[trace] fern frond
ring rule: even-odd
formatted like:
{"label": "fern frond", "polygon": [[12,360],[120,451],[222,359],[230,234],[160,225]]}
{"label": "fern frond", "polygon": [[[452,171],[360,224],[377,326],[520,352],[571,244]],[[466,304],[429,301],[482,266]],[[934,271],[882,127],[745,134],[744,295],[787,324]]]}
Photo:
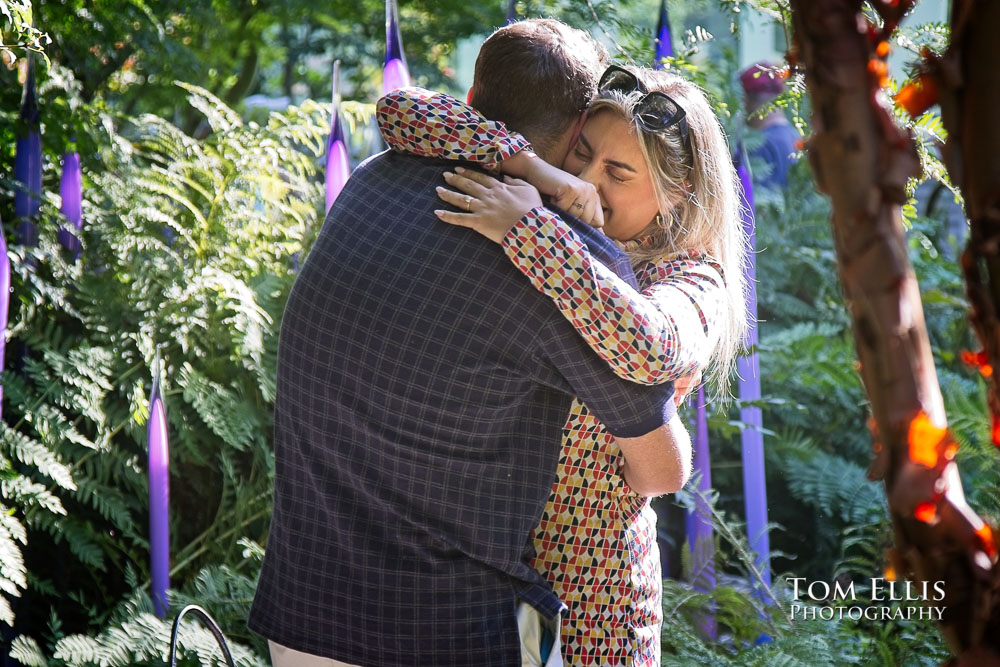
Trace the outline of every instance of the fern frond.
{"label": "fern frond", "polygon": [[20,546],[27,544],[27,539],[25,529],[6,506],[0,503],[0,594],[0,620],[13,627],[14,620],[13,612],[6,597],[20,597],[20,591],[26,588],[27,584],[26,579],[27,572]]}
{"label": "fern frond", "polygon": [[24,636],[18,636],[12,641],[9,656],[25,667],[48,667],[49,663],[45,657],[37,643],[33,638]]}
{"label": "fern frond", "polygon": [[191,403],[204,423],[227,444],[239,450],[244,450],[253,437],[258,427],[254,412],[246,409],[242,401],[229,389],[208,379],[189,364],[185,364],[181,369],[178,382],[184,390],[184,398]]}
{"label": "fern frond", "polygon": [[45,485],[34,482],[27,477],[19,476],[13,479],[0,481],[0,496],[10,503],[25,510],[30,511],[36,508],[43,510],[51,514],[65,516],[67,512],[60,498],[49,491]]}
{"label": "fern frond", "polygon": [[101,646],[98,639],[83,635],[72,635],[63,638],[58,641],[53,655],[54,659],[64,661],[67,665],[80,666],[88,666],[94,664],[101,664]]}
{"label": "fern frond", "polygon": [[35,467],[42,474],[53,480],[61,487],[68,490],[74,490],[76,486],[68,466],[61,462],[55,454],[43,444],[17,431],[12,430],[4,425],[2,439],[3,449],[15,459],[26,465]]}
{"label": "fern frond", "polygon": [[243,125],[242,120],[239,115],[218,98],[207,90],[198,86],[176,80],[175,85],[189,92],[187,103],[204,114],[213,132],[228,132]]}
{"label": "fern frond", "polygon": [[102,572],[106,571],[104,552],[96,540],[89,526],[76,520],[72,516],[56,521],[46,520],[45,516],[35,513],[30,517],[29,526],[43,529],[50,534],[57,544],[65,542],[74,556],[85,566],[93,570]]}

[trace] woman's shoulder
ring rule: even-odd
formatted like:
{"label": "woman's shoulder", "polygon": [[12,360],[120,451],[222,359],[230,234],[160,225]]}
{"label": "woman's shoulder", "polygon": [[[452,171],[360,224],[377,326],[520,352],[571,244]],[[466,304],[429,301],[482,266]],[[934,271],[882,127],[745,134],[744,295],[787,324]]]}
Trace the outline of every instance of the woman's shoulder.
{"label": "woman's shoulder", "polygon": [[651,259],[636,268],[636,272],[640,285],[644,287],[657,283],[684,277],[722,279],[723,268],[721,263],[709,253],[696,250],[685,250],[683,251],[665,253],[657,258]]}

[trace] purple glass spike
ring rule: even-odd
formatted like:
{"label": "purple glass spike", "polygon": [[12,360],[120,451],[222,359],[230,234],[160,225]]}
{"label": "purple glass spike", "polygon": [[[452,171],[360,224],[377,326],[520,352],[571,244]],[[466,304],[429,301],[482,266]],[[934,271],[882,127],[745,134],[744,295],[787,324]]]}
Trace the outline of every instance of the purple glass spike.
{"label": "purple glass spike", "polygon": [[36,93],[34,57],[28,56],[27,74],[19,116],[26,127],[16,140],[14,179],[21,182],[21,187],[15,194],[15,217],[18,222],[17,234],[19,244],[36,247],[38,239],[36,223],[40,207],[39,194],[42,188],[42,149],[39,128],[40,119]]}
{"label": "purple glass spike", "polygon": [[148,425],[148,438],[149,452],[148,459],[150,518],[151,583],[155,614],[160,618],[164,618],[168,607],[166,591],[169,587],[169,453],[167,426],[160,384],[159,356],[157,357],[155,375],[150,398],[150,415]]}
{"label": "purple glass spike", "polygon": [[409,86],[411,81],[402,46],[398,14],[397,0],[386,0],[386,55],[384,69],[383,89],[384,93],[400,88]]}
{"label": "purple glass spike", "polygon": [[506,23],[509,24],[514,23],[518,21],[518,13],[516,9],[516,0],[509,0],[508,3]]}
{"label": "purple glass spike", "polygon": [[327,146],[326,177],[326,211],[329,211],[350,175],[350,167],[343,122],[339,112],[340,95],[339,90],[339,61],[335,61],[334,65],[331,125],[331,130]]}
{"label": "purple glass spike", "polygon": [[[741,420],[746,426],[742,433],[742,453],[747,532],[750,545],[756,555],[756,564],[767,584],[771,584],[769,537],[767,530],[768,516],[762,432],[762,419],[760,406],[747,404],[761,399],[759,360],[756,348],[758,343],[755,256],[756,249],[753,188],[742,145],[739,145],[734,161],[741,186],[742,212],[744,229],[749,238],[750,255],[746,270],[746,278],[748,285],[748,313],[751,323],[747,344],[751,351],[749,355],[740,358],[737,363],[737,370],[740,377],[739,388],[739,397],[743,405],[741,409]],[[768,602],[763,592],[762,597]]]}
{"label": "purple glass spike", "polygon": [[58,232],[58,239],[61,245],[73,255],[74,260],[79,258],[81,250],[79,235],[82,228],[82,185],[79,153],[71,151],[64,154],[63,170],[61,179],[60,190],[62,201],[61,210],[71,227],[61,226]]}
{"label": "purple glass spike", "polygon": [[[7,252],[7,248],[1,224],[0,225],[0,371],[3,371],[6,339],[6,330],[8,321],[11,277],[10,272],[10,262]],[[3,387],[0,383],[0,415],[2,413]]]}
{"label": "purple glass spike", "polygon": [[671,28],[666,4],[666,0],[661,0],[660,12],[654,44],[655,49],[654,58],[654,67],[657,69],[663,69],[663,59],[674,55],[671,38]]}
{"label": "purple glass spike", "polygon": [[[714,536],[709,499],[712,487],[706,405],[704,387],[699,387],[696,398],[695,437],[693,463],[695,473],[699,476],[694,511],[689,513],[687,523],[688,543],[692,558],[692,583],[694,588],[700,592],[708,593],[714,591],[716,585]],[[709,610],[698,620],[704,636],[713,639],[717,638],[717,624],[713,612]]]}

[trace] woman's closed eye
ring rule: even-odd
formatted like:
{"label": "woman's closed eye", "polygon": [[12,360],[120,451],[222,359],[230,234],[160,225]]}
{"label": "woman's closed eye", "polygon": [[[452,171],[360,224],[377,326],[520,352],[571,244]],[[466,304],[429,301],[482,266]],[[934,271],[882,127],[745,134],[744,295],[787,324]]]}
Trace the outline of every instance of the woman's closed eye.
{"label": "woman's closed eye", "polygon": [[608,170],[608,174],[611,179],[615,182],[621,184],[627,183],[629,179],[623,178],[619,176],[613,168]]}
{"label": "woman's closed eye", "polygon": [[[590,162],[592,158],[590,153],[578,143],[577,147],[573,151],[574,158],[580,162],[585,164]],[[607,171],[609,177],[615,182],[621,184],[627,183],[628,179],[620,177],[616,171],[617,167],[615,165],[611,165]]]}

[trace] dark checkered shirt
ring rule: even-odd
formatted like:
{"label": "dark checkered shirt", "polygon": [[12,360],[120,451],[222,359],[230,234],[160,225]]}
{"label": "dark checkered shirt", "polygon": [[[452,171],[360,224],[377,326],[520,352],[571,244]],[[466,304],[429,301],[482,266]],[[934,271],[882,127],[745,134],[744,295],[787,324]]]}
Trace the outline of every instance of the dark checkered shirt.
{"label": "dark checkered shirt", "polygon": [[[335,203],[291,291],[281,325],[274,438],[276,460],[275,503],[265,559],[249,621],[250,629],[291,649],[369,667],[404,665],[502,667],[520,664],[515,610],[518,600],[527,601],[550,619],[563,607],[548,585],[529,565],[531,532],[539,519],[554,480],[564,426],[572,396],[579,396],[614,435],[629,437],[651,432],[673,414],[672,386],[642,387],[617,378],[542,293],[538,293],[495,244],[470,230],[441,223],[431,212],[443,206],[433,190],[452,163],[386,152],[358,167]],[[581,230],[595,255],[621,252],[602,235]]]}

